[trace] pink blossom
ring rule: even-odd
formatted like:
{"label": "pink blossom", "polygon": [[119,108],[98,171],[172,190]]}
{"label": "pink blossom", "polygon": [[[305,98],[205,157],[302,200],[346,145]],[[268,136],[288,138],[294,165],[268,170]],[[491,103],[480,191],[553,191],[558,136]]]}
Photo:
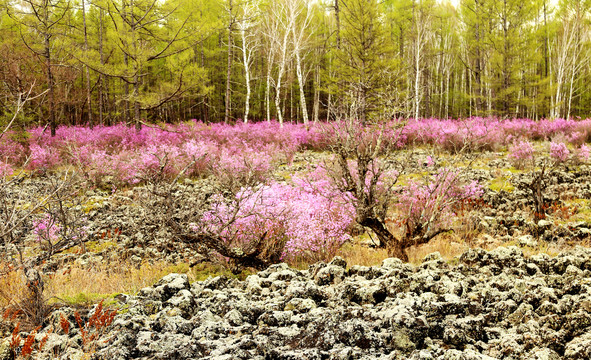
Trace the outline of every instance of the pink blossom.
{"label": "pink blossom", "polygon": [[580,162],[587,162],[589,159],[591,155],[591,150],[586,144],[582,144],[580,148],[578,149],[577,156]]}
{"label": "pink blossom", "polygon": [[565,162],[569,159],[570,152],[565,144],[561,142],[562,143],[556,143],[552,142],[550,145],[550,155],[556,162],[561,163]]}

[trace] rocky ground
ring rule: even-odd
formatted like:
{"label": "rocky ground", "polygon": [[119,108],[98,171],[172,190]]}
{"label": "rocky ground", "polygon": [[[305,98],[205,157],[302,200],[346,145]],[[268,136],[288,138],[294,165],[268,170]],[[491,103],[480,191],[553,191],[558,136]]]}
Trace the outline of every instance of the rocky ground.
{"label": "rocky ground", "polygon": [[[556,244],[585,241],[591,239],[591,213],[588,208],[591,201],[591,166],[558,167],[548,171],[545,182],[544,199],[549,206],[545,220],[533,222],[531,190],[527,186],[532,180],[532,174],[526,171],[509,171],[512,165],[499,153],[485,153],[482,157],[486,167],[474,166],[461,174],[468,181],[477,180],[484,188],[483,202],[458,222],[474,231],[478,235],[471,245],[490,249],[503,243],[514,242],[518,245],[535,248],[540,240]],[[172,263],[184,262],[192,265],[204,260],[203,256],[186,244],[170,241],[171,236],[165,229],[152,227],[146,220],[145,208],[137,204],[144,198],[142,186],[114,191],[96,188],[83,191],[79,200],[80,213],[91,236],[98,244],[99,251],[93,251],[82,257],[71,254],[57,254],[44,264],[44,273],[50,273],[73,261],[84,264],[117,262],[127,261],[132,265],[138,265],[146,260],[160,260]],[[326,158],[326,154],[305,152],[297,154],[293,163],[278,170],[274,175],[280,181],[284,175],[307,170],[309,163],[317,163]],[[416,174],[426,170],[422,164],[427,153],[416,152],[406,160],[405,174]],[[208,179],[193,180],[187,179],[178,188],[185,192],[201,191],[211,186]],[[20,185],[20,193],[31,192],[47,179],[34,178]],[[7,254],[16,257],[16,251],[8,247]],[[504,187],[496,188],[493,184],[498,183],[501,178]],[[36,238],[32,235],[29,242],[36,246]],[[576,214],[587,211],[586,215]]]}
{"label": "rocky ground", "polygon": [[[65,306],[50,315],[47,325],[34,335],[35,344],[44,343],[43,349],[32,354],[37,359],[273,359],[591,359],[591,250],[579,247],[554,257],[543,254],[526,257],[518,247],[501,247],[489,252],[474,248],[449,263],[435,253],[416,266],[388,258],[378,267],[349,266],[338,257],[328,264],[318,263],[303,271],[280,264],[241,280],[219,277],[191,284],[185,275],[171,274],[135,296],[121,295],[113,306],[118,312],[110,326],[88,325],[96,308],[76,319],[76,310]],[[555,169],[548,174],[544,193],[546,202],[552,205],[545,220],[532,221],[530,191],[527,187],[532,175],[525,172],[496,171],[510,167],[506,160],[491,160],[487,169],[472,168],[463,175],[486,185],[483,203],[462,220],[478,234],[473,246],[494,247],[501,243],[512,243],[532,250],[542,241],[553,244],[585,242],[591,235],[591,223],[585,216],[591,196],[591,169],[584,167]],[[203,259],[194,250],[182,244],[171,243],[169,234],[151,228],[142,221],[142,208],[137,206],[138,187],[114,192],[96,189],[86,191],[81,207],[95,242],[85,255],[62,254],[45,263],[42,270],[47,274],[65,269],[74,261],[80,266],[126,262],[130,267],[152,259],[193,264]],[[0,322],[0,360],[12,359],[10,347],[14,325]],[[181,186],[187,188],[203,188],[203,181],[186,180]],[[506,188],[496,189],[490,184],[500,178],[506,179]],[[407,170],[413,174],[421,171],[420,161],[412,161],[418,165]],[[284,170],[288,173],[299,170],[296,165]],[[23,184],[24,192],[35,184]],[[24,331],[20,336],[24,340],[30,334]],[[581,203],[578,209],[568,204]]]}
{"label": "rocky ground", "polygon": [[33,354],[36,359],[80,359],[86,351],[94,359],[469,359],[581,359],[591,358],[591,250],[580,247],[554,258],[544,255],[525,257],[517,247],[502,247],[489,252],[478,249],[467,251],[453,264],[443,261],[437,253],[429,255],[419,266],[404,264],[397,259],[387,259],[378,267],[348,266],[342,259],[336,258],[328,264],[319,263],[302,272],[280,263],[243,281],[220,277],[190,284],[185,275],[170,274],[151,287],[145,288],[136,296],[120,296],[121,307],[110,327],[103,329],[99,338],[91,342],[84,341],[71,309],[63,308],[51,315],[50,325],[35,336],[40,342],[49,329],[64,329],[59,319],[66,318],[71,326],[68,336],[60,330],[50,333],[43,353]]}

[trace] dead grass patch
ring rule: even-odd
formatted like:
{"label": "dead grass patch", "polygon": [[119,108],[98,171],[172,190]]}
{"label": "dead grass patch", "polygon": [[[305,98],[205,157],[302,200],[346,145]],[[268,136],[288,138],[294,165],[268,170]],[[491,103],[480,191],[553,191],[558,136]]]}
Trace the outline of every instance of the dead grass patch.
{"label": "dead grass patch", "polygon": [[383,260],[389,257],[387,251],[384,249],[373,248],[357,243],[347,243],[340,248],[336,256],[340,256],[347,262],[348,266],[356,265],[371,266],[380,266]]}
{"label": "dead grass patch", "polygon": [[426,255],[436,252],[440,253],[443,259],[448,260],[458,257],[469,248],[468,244],[464,241],[458,240],[458,238],[455,234],[445,233],[436,237],[426,244],[412,247],[406,250],[409,257],[409,262],[416,265],[422,262]]}

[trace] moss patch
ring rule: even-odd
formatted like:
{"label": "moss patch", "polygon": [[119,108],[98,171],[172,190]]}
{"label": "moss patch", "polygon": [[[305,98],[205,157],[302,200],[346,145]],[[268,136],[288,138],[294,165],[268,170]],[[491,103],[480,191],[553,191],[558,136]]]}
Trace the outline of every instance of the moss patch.
{"label": "moss patch", "polygon": [[509,178],[505,176],[501,176],[494,179],[490,182],[489,188],[494,191],[498,192],[502,191],[511,192],[515,190],[515,187],[510,183]]}

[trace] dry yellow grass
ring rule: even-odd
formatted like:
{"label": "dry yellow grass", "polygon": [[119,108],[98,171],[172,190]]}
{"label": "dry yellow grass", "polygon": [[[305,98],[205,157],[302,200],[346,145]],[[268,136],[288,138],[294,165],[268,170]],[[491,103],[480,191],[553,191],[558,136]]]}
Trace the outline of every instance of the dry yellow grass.
{"label": "dry yellow grass", "polygon": [[355,243],[347,243],[337,252],[337,256],[341,256],[346,261],[349,266],[356,265],[373,266],[380,265],[382,261],[388,257],[387,251],[384,249],[379,249],[371,248]]}
{"label": "dry yellow grass", "polygon": [[[172,265],[161,262],[152,264],[144,264],[139,268],[134,267],[123,264],[118,268],[103,266],[90,269],[74,265],[70,266],[44,278],[45,288],[44,296],[50,302],[60,302],[80,304],[93,303],[120,293],[132,294],[144,287],[149,286],[167,274],[174,272],[180,272],[187,273],[191,281],[197,280],[196,274],[190,271],[189,266],[185,264],[177,265]],[[14,270],[7,273],[0,278],[0,310],[10,305],[14,305],[26,295],[26,289],[21,271]]]}
{"label": "dry yellow grass", "polygon": [[431,240],[429,243],[418,246],[414,246],[406,250],[409,257],[409,263],[418,264],[422,262],[426,255],[436,252],[440,253],[443,259],[450,260],[460,255],[470,247],[463,241],[459,240],[457,236],[453,234],[442,234]]}
{"label": "dry yellow grass", "polygon": [[0,277],[0,309],[3,309],[11,305],[15,305],[15,301],[24,297],[26,293],[26,288],[24,284],[23,279],[22,271],[11,271]]}
{"label": "dry yellow grass", "polygon": [[144,287],[149,286],[168,273],[181,270],[164,263],[157,263],[153,264],[144,264],[139,268],[123,265],[117,268],[104,266],[89,269],[74,265],[59,271],[46,279],[46,296],[53,299],[76,303],[95,302],[100,299],[121,293],[134,293]]}

